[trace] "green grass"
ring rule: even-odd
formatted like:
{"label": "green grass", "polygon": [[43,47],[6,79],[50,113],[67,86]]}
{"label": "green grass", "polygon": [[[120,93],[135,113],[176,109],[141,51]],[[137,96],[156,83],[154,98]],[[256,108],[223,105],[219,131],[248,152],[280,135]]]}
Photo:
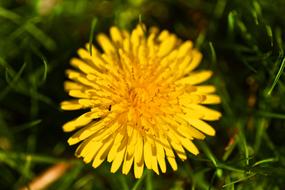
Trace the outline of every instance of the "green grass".
{"label": "green grass", "polygon": [[[285,19],[283,15],[285,11],[285,0],[250,0],[241,2],[240,0],[182,0],[178,1],[170,0],[161,1],[142,0],[128,1],[116,0],[112,1],[86,0],[59,1],[50,8],[41,9],[41,4],[47,0],[23,0],[19,1],[1,0],[0,5],[0,183],[0,189],[17,189],[24,186],[48,168],[60,162],[67,162],[72,164],[71,168],[47,189],[123,189],[170,190],[190,189],[263,190],[281,190],[285,188],[285,84],[284,69],[285,65],[284,44]],[[203,52],[204,58],[201,67],[213,69],[215,75],[211,80],[217,87],[223,103],[217,107],[223,114],[222,120],[213,123],[218,133],[215,137],[207,137],[206,142],[195,141],[201,151],[198,157],[188,154],[189,158],[186,162],[179,161],[179,170],[173,173],[169,167],[167,173],[159,176],[146,170],[141,179],[135,180],[132,174],[126,176],[118,172],[112,175],[109,171],[110,165],[106,163],[96,170],[73,157],[74,147],[68,147],[66,140],[70,134],[64,134],[61,127],[63,123],[79,114],[74,112],[64,112],[59,109],[59,102],[69,97],[63,90],[64,70],[69,68],[69,59],[76,55],[76,50],[86,43],[94,42],[95,35],[101,32],[107,32],[110,26],[115,25],[130,30],[141,20],[148,26],[154,25],[170,30],[183,39],[192,39],[197,47]]]}

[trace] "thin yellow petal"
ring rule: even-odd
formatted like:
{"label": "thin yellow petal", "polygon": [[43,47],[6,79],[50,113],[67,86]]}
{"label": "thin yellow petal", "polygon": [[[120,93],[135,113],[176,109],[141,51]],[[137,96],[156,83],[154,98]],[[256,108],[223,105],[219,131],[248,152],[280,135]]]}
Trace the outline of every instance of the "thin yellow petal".
{"label": "thin yellow petal", "polygon": [[205,135],[193,127],[188,124],[184,124],[184,123],[178,127],[178,131],[181,132],[182,135],[189,139],[192,139],[193,137],[199,139],[203,140],[205,137]]}
{"label": "thin yellow petal", "polygon": [[164,173],[166,172],[166,170],[165,155],[163,147],[160,142],[157,141],[156,143],[157,157],[158,163],[163,174]]}
{"label": "thin yellow petal", "polygon": [[[77,143],[89,137],[95,133],[96,133],[101,130],[102,130],[107,124],[108,126],[110,121],[107,119],[102,119],[99,121],[95,122],[91,122],[90,124],[76,132],[73,136],[68,139],[69,146]],[[99,134],[96,135],[99,136]]]}
{"label": "thin yellow petal", "polygon": [[116,26],[115,28],[114,26],[110,28],[110,35],[113,41],[117,44],[121,44],[123,40],[123,39],[122,35],[120,31]]}
{"label": "thin yellow petal", "polygon": [[184,105],[191,104],[198,104],[205,101],[206,97],[205,95],[199,94],[184,94],[180,96],[179,95],[179,99],[178,97],[180,103]]}
{"label": "thin yellow petal", "polygon": [[143,162],[143,156],[144,148],[143,139],[141,135],[139,133],[138,137],[135,151],[134,155],[135,157],[135,162],[137,163],[141,163],[142,160]]}
{"label": "thin yellow petal", "polygon": [[[79,59],[75,58],[74,58],[72,59],[71,59],[70,63],[75,67],[76,67],[86,74],[91,73],[97,74],[99,72],[95,69],[93,69],[95,68],[89,65],[85,62]],[[83,51],[85,51],[87,53],[84,49]]]}
{"label": "thin yellow petal", "polygon": [[[61,102],[61,106],[60,104],[62,110],[76,110],[81,109],[84,107],[78,103],[78,100],[71,100],[69,101],[65,101]],[[67,131],[71,131],[74,129],[69,129],[71,130],[67,130]]]}
{"label": "thin yellow petal", "polygon": [[191,54],[192,58],[191,61],[185,69],[185,74],[187,74],[195,69],[201,62],[202,58],[202,54],[198,51],[194,49],[195,50],[192,50]]}
{"label": "thin yellow petal", "polygon": [[133,156],[130,158],[128,160],[126,155],[123,163],[122,172],[124,174],[128,174],[130,170],[133,163],[134,157]]}
{"label": "thin yellow petal", "polygon": [[91,48],[92,56],[99,53],[99,52],[95,47],[93,44],[87,43],[85,45],[86,50],[90,53],[90,50]]}
{"label": "thin yellow petal", "polygon": [[105,159],[113,143],[113,140],[109,138],[107,140],[103,141],[102,142],[103,145],[97,153],[92,164],[92,167],[97,168]]}
{"label": "thin yellow petal", "polygon": [[192,48],[193,46],[193,42],[189,41],[184,42],[182,45],[181,44],[178,50],[178,57],[177,55],[178,59],[180,57],[188,56],[187,55]]}
{"label": "thin yellow petal", "polygon": [[181,138],[180,140],[182,144],[185,148],[186,149],[190,152],[195,155],[199,154],[199,150],[198,149],[191,140],[190,140],[186,138]]}
{"label": "thin yellow petal", "polygon": [[64,82],[64,88],[66,91],[73,90],[81,90],[85,87],[84,86],[78,83],[69,81],[65,81],[67,82]]}
{"label": "thin yellow petal", "polygon": [[197,129],[208,135],[213,136],[215,135],[215,131],[210,125],[203,121],[199,119],[191,119],[187,121],[189,122],[189,123]]}
{"label": "thin yellow petal", "polygon": [[179,142],[179,144],[175,142],[174,143],[172,140],[171,145],[180,159],[182,160],[186,160],[187,158],[186,154],[183,148]]}
{"label": "thin yellow petal", "polygon": [[119,132],[115,135],[117,136],[113,138],[115,138],[114,143],[110,151],[109,152],[107,159],[108,163],[109,162],[113,161],[116,156],[118,149],[121,144],[122,141],[124,137],[124,134],[121,132]]}
{"label": "thin yellow petal", "polygon": [[140,178],[142,176],[144,167],[144,162],[142,161],[137,163],[136,161],[134,164],[134,172],[135,178]]}
{"label": "thin yellow petal", "polygon": [[177,80],[177,84],[189,84],[193,85],[201,83],[205,81],[211,77],[212,75],[212,71],[208,71],[210,70],[206,71],[201,71],[193,73],[188,76],[183,78],[178,81]]}
{"label": "thin yellow petal", "polygon": [[201,105],[191,104],[190,105],[186,105],[190,108],[196,112],[198,113],[196,114],[201,114],[203,115],[202,119],[205,120],[210,120],[208,121],[217,120],[221,117],[221,113],[217,111],[206,107]]}
{"label": "thin yellow petal", "polygon": [[145,138],[144,145],[144,158],[145,164],[148,169],[152,169],[152,155],[151,155],[152,153],[150,140],[147,138]]}
{"label": "thin yellow petal", "polygon": [[201,86],[196,86],[198,94],[199,93],[205,94],[203,93],[207,94],[210,93],[214,93],[216,91],[216,87],[212,85],[199,85]]}
{"label": "thin yellow petal", "polygon": [[221,98],[217,95],[206,95],[206,97],[204,101],[202,101],[202,104],[217,104],[221,103]]}
{"label": "thin yellow petal", "polygon": [[161,42],[158,52],[158,56],[161,57],[162,57],[168,54],[174,47],[177,41],[175,40],[177,40],[175,36],[173,35],[169,36],[167,39],[166,38],[162,44]]}
{"label": "thin yellow petal", "polygon": [[89,113],[86,113],[75,119],[64,124],[63,127],[64,131],[69,131],[70,129],[74,129],[84,126],[88,124],[95,118],[97,117],[93,115],[92,116],[92,112],[87,112]]}
{"label": "thin yellow petal", "polygon": [[164,135],[160,135],[161,140],[163,147],[165,151],[165,154],[169,163],[174,171],[177,170],[177,162],[176,164],[175,156],[171,147],[167,139],[164,139],[166,138],[162,136]]}
{"label": "thin yellow petal", "polygon": [[121,145],[122,147],[123,148],[119,149],[116,155],[116,156],[113,161],[111,167],[111,172],[114,173],[119,169],[121,165],[124,158],[125,153],[126,149],[126,143],[123,144],[125,145]]}
{"label": "thin yellow petal", "polygon": [[159,34],[158,39],[160,41],[162,41],[168,38],[170,35],[169,31],[165,30],[164,30]]}
{"label": "thin yellow petal", "polygon": [[114,46],[108,37],[104,34],[100,34],[97,36],[97,40],[100,45],[104,51],[104,52],[109,54],[115,52],[115,48]]}
{"label": "thin yellow petal", "polygon": [[88,157],[84,160],[86,163],[90,162],[94,155],[99,151],[103,144],[101,142],[97,142],[92,140],[89,140],[87,144],[85,144],[85,145],[80,152],[78,151],[75,153],[80,157],[84,157],[82,158]]}

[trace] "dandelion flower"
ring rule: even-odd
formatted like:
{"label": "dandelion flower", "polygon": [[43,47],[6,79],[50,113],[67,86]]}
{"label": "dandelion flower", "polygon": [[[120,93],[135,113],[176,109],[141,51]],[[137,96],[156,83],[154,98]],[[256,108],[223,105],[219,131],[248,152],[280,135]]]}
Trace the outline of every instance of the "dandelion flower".
{"label": "dandelion flower", "polygon": [[67,70],[67,77],[71,80],[64,83],[65,90],[75,99],[61,102],[61,109],[66,110],[74,110],[85,109],[86,113],[73,120],[66,123],[63,127],[65,132],[77,130],[68,140],[69,145],[80,143],[75,153],[77,157],[82,157],[85,163],[91,163],[95,169],[105,160],[111,163],[111,172],[116,172],[122,165],[122,173],[127,175],[133,165],[135,178],[141,178],[145,166],[158,174],[166,172],[166,159],[173,170],[177,170],[176,155],[183,161],[187,159],[186,150],[197,156],[199,151],[192,141],[196,139],[204,139],[206,135],[215,136],[215,131],[206,121],[218,120],[222,114],[204,105],[220,103],[220,97],[214,94],[216,88],[212,85],[199,85],[213,75],[211,70],[194,71],[202,59],[202,55],[197,49],[193,48],[193,44],[190,40],[184,42],[166,30],[160,31],[156,28],[151,28],[148,32],[143,24],[139,24],[131,33],[114,27],[110,28],[110,38],[103,34],[97,35],[97,41],[103,50],[99,50],[92,46],[86,45],[86,49],[78,49],[79,58],[71,58],[71,64],[76,70]]}

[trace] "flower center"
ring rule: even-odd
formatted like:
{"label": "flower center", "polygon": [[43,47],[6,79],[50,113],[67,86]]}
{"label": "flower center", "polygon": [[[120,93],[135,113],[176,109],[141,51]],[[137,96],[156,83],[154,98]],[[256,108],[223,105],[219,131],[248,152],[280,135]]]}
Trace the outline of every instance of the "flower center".
{"label": "flower center", "polygon": [[149,90],[144,87],[137,87],[129,89],[129,98],[130,106],[131,106],[136,109],[142,109],[145,105],[146,104],[150,103],[151,99],[153,99],[155,95],[150,95],[152,94]]}

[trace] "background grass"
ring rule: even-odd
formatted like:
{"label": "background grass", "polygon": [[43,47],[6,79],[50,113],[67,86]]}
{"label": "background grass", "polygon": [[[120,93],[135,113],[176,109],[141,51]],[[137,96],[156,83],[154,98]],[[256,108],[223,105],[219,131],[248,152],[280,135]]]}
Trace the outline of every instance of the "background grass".
{"label": "background grass", "polygon": [[[256,189],[277,190],[285,189],[285,111],[285,82],[284,73],[285,59],[284,54],[285,0],[249,0],[245,1],[235,0],[161,0],[157,1],[147,0],[112,1],[90,0],[0,0],[0,7],[0,189],[16,189],[25,186],[47,168],[63,161],[72,164],[71,168],[47,189],[125,189],[169,189],[173,190],[188,189]],[[115,25],[129,30],[137,24],[140,17],[147,26],[155,25],[175,33],[184,40],[192,39],[205,56],[201,67],[213,69],[216,75],[211,80],[218,86],[218,92],[222,98],[222,104],[217,107],[224,114],[220,121],[213,123],[217,131],[216,137],[208,137],[205,143],[196,141],[201,151],[200,155],[196,157],[189,154],[189,159],[184,162],[179,161],[179,170],[173,173],[169,167],[167,173],[158,176],[146,170],[141,180],[135,180],[131,173],[127,177],[118,172],[112,175],[109,171],[110,165],[106,163],[96,170],[78,160],[74,160],[73,154],[75,147],[69,147],[66,142],[69,134],[64,134],[61,127],[63,123],[78,115],[76,112],[62,112],[59,108],[59,102],[68,98],[63,89],[64,70],[69,67],[69,59],[76,55],[76,50],[90,40],[93,35],[102,32],[107,32],[110,26]]]}

